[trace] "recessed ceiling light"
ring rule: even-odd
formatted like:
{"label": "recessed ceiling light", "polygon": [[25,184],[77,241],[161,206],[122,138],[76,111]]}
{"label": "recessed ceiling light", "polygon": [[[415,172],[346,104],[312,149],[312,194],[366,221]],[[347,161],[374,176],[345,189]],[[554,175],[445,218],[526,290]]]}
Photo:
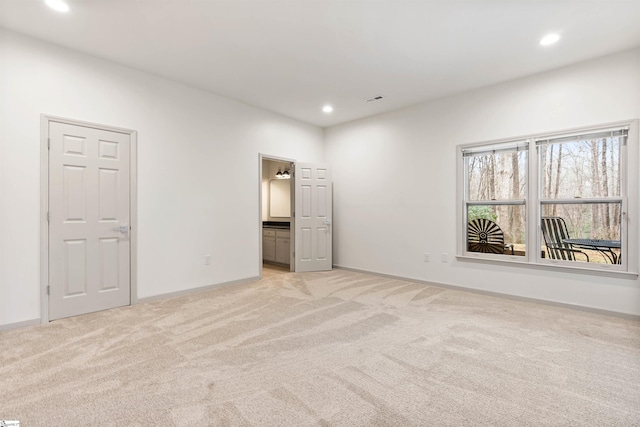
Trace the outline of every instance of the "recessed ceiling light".
{"label": "recessed ceiling light", "polygon": [[69,7],[64,1],[60,0],[45,0],[45,3],[51,8],[59,12],[67,12],[69,11]]}
{"label": "recessed ceiling light", "polygon": [[560,38],[559,34],[552,33],[543,37],[540,41],[540,45],[546,46],[549,45],[556,43]]}
{"label": "recessed ceiling light", "polygon": [[333,107],[329,105],[325,105],[322,109],[323,112],[327,113],[331,113],[333,111]]}

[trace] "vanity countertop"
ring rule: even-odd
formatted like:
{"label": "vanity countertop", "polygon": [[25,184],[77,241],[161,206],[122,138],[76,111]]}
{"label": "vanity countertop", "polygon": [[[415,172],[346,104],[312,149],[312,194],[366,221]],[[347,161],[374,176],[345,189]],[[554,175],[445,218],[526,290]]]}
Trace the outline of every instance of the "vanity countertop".
{"label": "vanity countertop", "polygon": [[288,230],[290,229],[290,222],[286,222],[268,221],[263,221],[263,228],[281,229]]}

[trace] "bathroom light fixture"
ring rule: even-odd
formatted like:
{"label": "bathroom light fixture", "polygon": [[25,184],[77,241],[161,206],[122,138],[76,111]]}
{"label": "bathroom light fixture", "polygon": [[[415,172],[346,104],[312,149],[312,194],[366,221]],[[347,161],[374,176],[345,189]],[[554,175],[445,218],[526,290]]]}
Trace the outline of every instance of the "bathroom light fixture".
{"label": "bathroom light fixture", "polygon": [[65,13],[69,11],[69,7],[68,4],[61,0],[44,0],[47,5],[47,6],[59,12],[61,12]]}
{"label": "bathroom light fixture", "polygon": [[281,170],[283,169],[279,167],[277,173],[275,174],[276,178],[281,179],[290,179],[291,176],[289,171],[288,168],[285,167],[284,171]]}
{"label": "bathroom light fixture", "polygon": [[322,109],[323,112],[327,113],[331,113],[333,111],[333,107],[330,105],[325,105]]}
{"label": "bathroom light fixture", "polygon": [[555,43],[560,39],[559,35],[555,33],[551,33],[543,37],[540,41],[540,45],[544,46],[551,45]]}

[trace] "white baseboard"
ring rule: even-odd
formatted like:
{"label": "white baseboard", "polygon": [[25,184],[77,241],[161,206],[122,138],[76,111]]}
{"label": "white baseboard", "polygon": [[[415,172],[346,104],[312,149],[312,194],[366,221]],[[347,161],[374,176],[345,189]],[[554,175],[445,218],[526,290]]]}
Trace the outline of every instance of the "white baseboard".
{"label": "white baseboard", "polygon": [[176,297],[185,295],[193,293],[201,292],[213,289],[235,285],[247,283],[256,281],[261,278],[258,276],[242,279],[226,282],[210,285],[195,288],[164,294],[141,298],[138,298],[135,304],[147,303],[153,301]]}
{"label": "white baseboard", "polygon": [[434,282],[418,279],[388,274],[367,270],[337,265],[333,265],[334,268],[350,271],[374,275],[387,278],[402,280],[433,286],[485,295],[503,298],[520,301],[530,302],[587,312],[617,317],[634,320],[640,320],[640,315],[613,311],[553,301],[539,299],[483,290],[472,288],[449,284]]}
{"label": "white baseboard", "polygon": [[[259,280],[261,278],[257,276],[248,278],[200,287],[159,295],[137,299],[132,305],[170,298],[217,288],[247,283]],[[30,320],[0,325],[0,332],[10,330],[23,328],[40,325],[43,321],[39,318]]]}
{"label": "white baseboard", "polygon": [[34,326],[36,326],[41,324],[41,320],[42,319],[39,318],[35,319],[24,321],[13,323],[2,325],[0,325],[0,331],[3,331],[16,329]]}

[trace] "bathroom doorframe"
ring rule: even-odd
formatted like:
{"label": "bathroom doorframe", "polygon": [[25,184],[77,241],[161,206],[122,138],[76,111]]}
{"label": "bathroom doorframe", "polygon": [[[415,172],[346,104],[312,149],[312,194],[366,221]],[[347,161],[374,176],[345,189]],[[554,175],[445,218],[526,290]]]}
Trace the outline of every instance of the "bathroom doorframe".
{"label": "bathroom doorframe", "polygon": [[259,153],[258,164],[258,187],[259,193],[258,208],[258,218],[259,252],[258,265],[259,277],[262,278],[263,268],[263,228],[262,224],[263,208],[263,192],[262,190],[263,160],[282,162],[286,162],[290,163],[292,167],[291,171],[290,186],[291,207],[290,228],[290,271],[295,272],[295,184],[295,170],[296,160],[294,159],[271,155],[267,154]]}

